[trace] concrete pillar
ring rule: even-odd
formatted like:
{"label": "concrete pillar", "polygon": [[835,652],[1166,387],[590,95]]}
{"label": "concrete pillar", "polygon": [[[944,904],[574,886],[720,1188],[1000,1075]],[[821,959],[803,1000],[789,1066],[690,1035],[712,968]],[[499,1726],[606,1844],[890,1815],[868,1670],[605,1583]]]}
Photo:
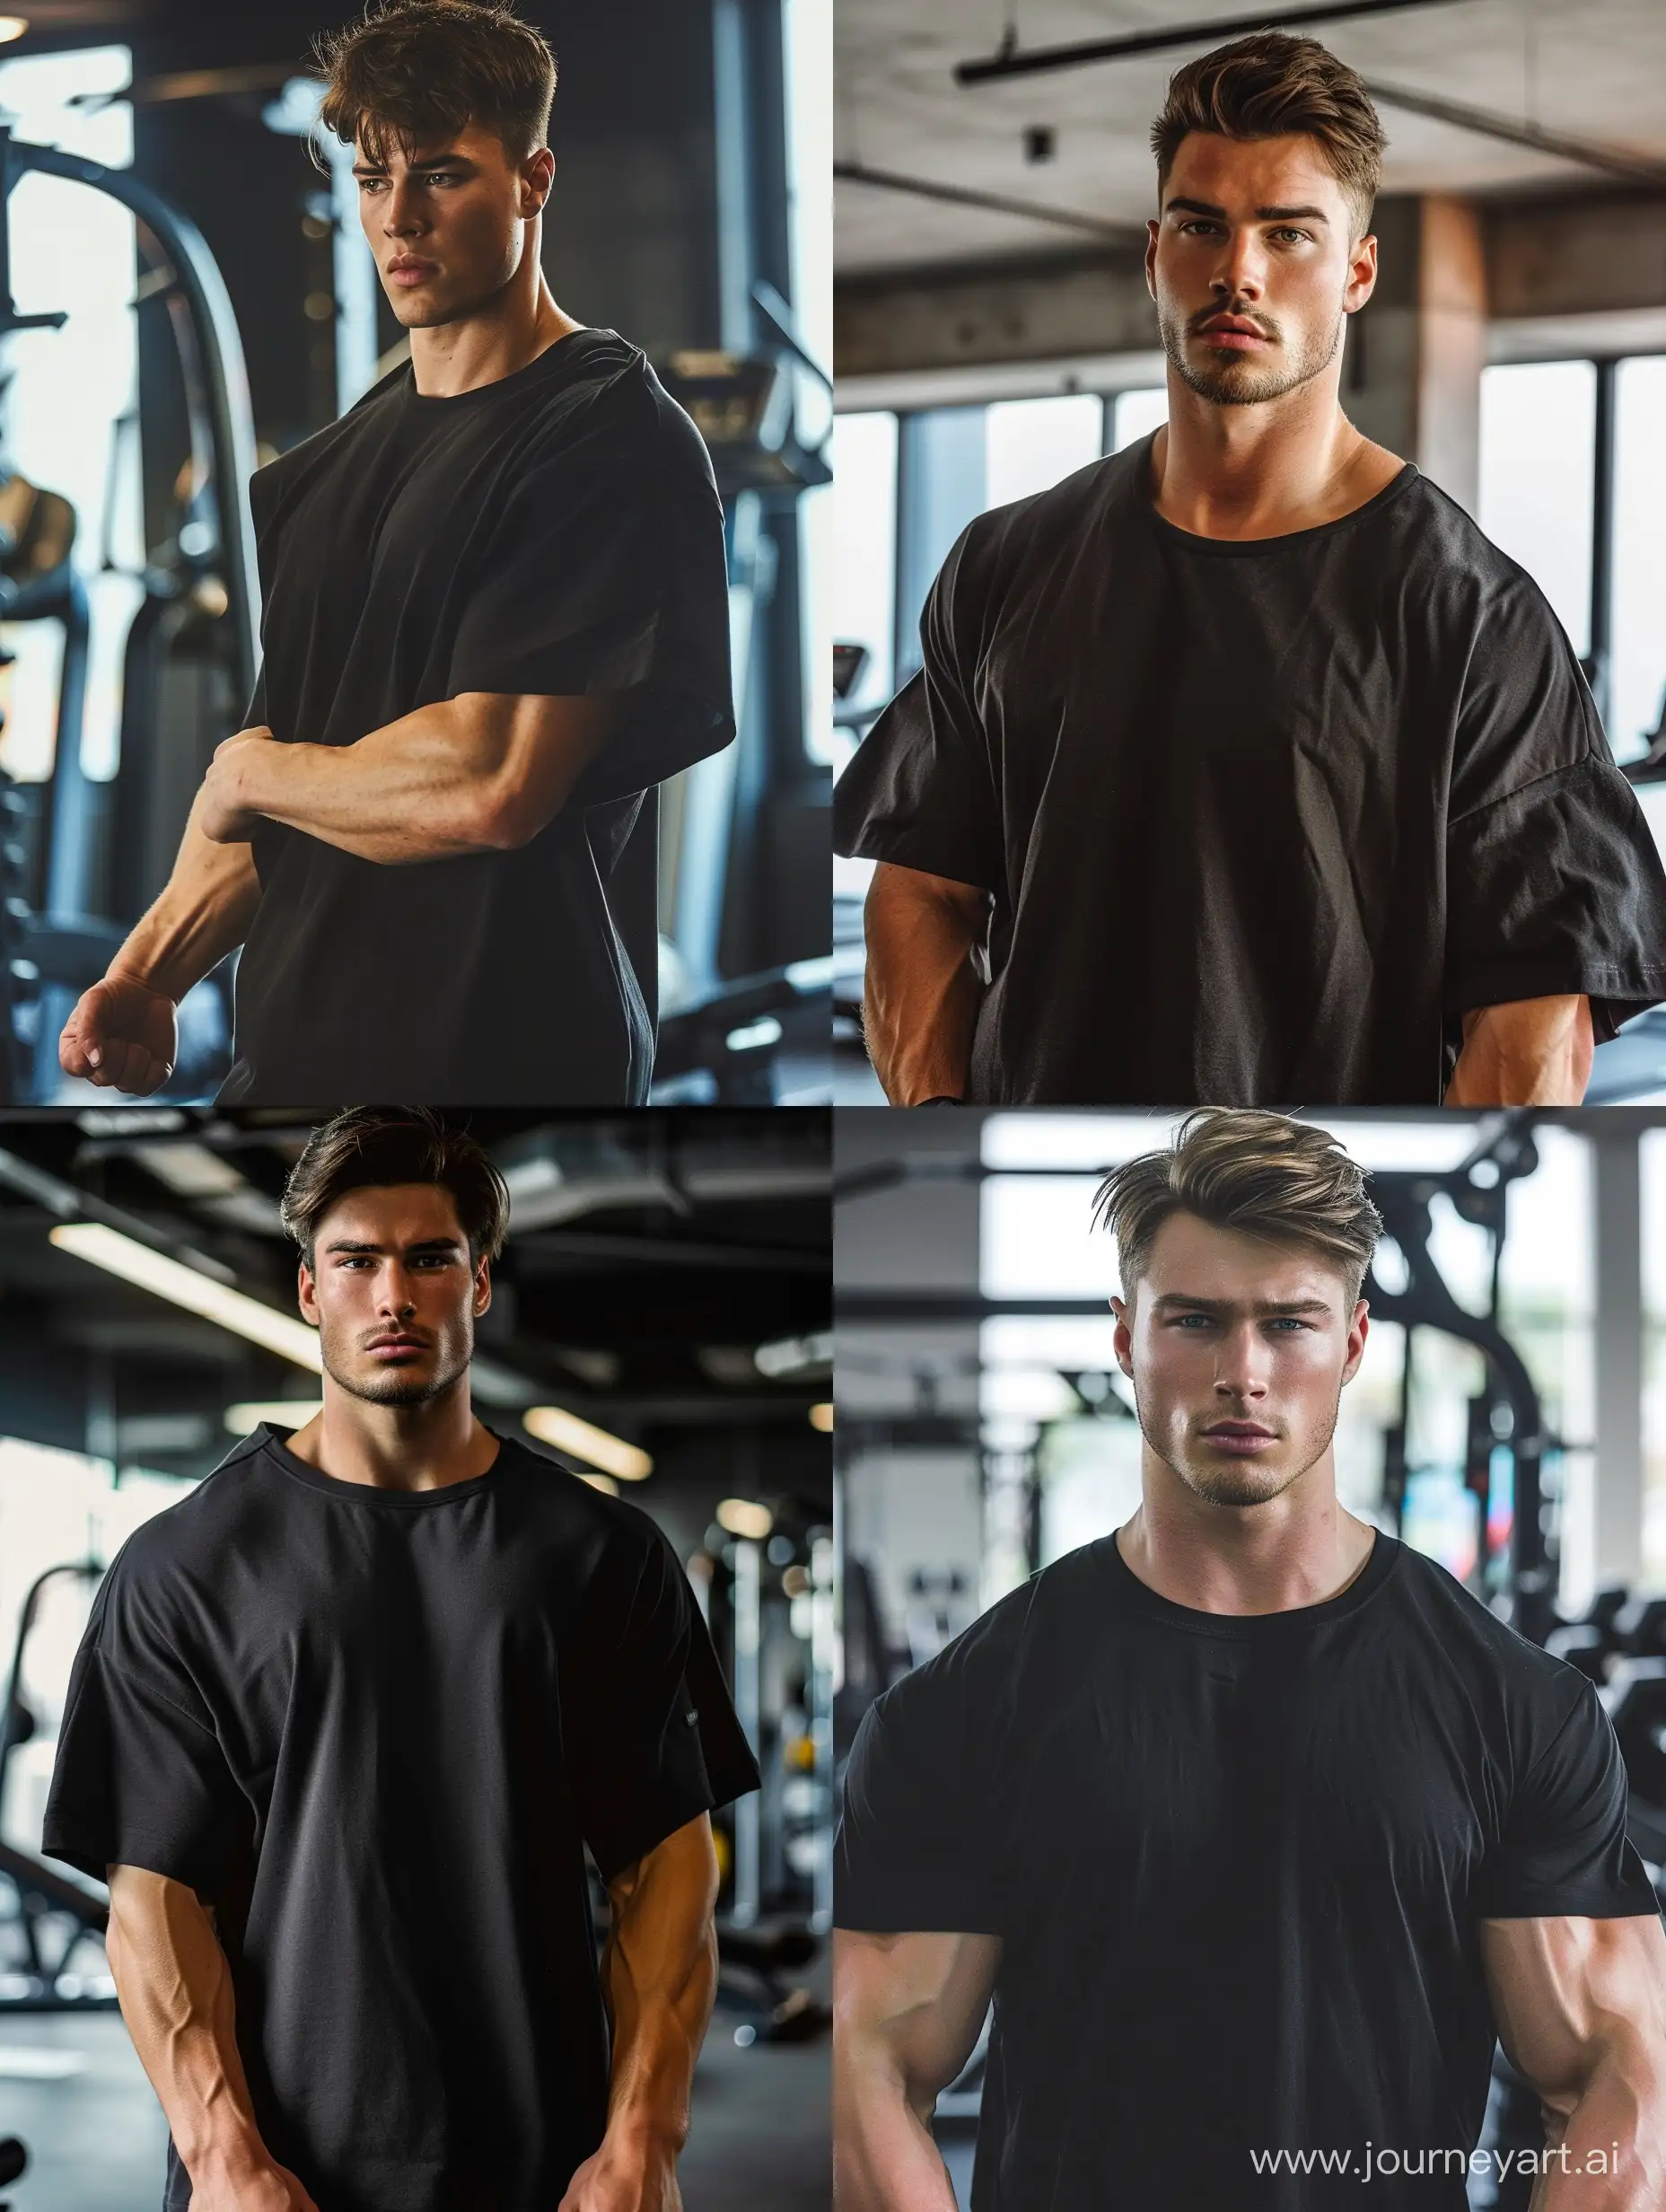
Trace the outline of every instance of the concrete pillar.
{"label": "concrete pillar", "polygon": [[1363,434],[1411,461],[1471,514],[1476,509],[1478,489],[1479,386],[1486,344],[1486,269],[1482,224],[1475,204],[1449,195],[1382,200],[1375,216],[1381,279],[1372,303],[1353,321],[1343,377],[1343,404]]}
{"label": "concrete pillar", "polygon": [[1592,1150],[1595,1312],[1595,1473],[1591,1541],[1595,1583],[1619,1580],[1635,1584],[1642,1564],[1644,1510],[1643,1409],[1644,1365],[1640,1167],[1638,1133],[1629,1116],[1616,1117],[1618,1128],[1602,1112],[1588,1116]]}

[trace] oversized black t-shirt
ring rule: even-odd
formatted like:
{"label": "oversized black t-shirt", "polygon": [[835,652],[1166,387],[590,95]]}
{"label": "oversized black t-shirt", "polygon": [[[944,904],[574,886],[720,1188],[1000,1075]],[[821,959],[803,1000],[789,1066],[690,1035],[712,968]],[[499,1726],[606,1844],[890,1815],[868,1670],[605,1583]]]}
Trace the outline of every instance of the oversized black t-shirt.
{"label": "oversized black t-shirt", "polygon": [[[1327,1603],[1256,1617],[1221,1616],[1173,1604],[1137,1579],[1109,1536],[1047,1568],[884,1695],[863,1720],[849,1764],[836,1854],[835,1921],[846,1929],[979,1932],[1004,1939],[977,2155],[972,2212],[1466,2212],[1465,2169],[1485,2109],[1495,2032],[1477,1951],[1482,1918],[1653,1915],[1651,1883],[1623,1829],[1627,1786],[1614,1736],[1591,1683],[1514,1635],[1433,1562],[1381,1533],[1361,1575]],[[1352,2162],[1328,2176],[1256,2170],[1255,2155],[1315,2154]],[[1418,2157],[1416,2180],[1368,2171],[1367,2145]]]}
{"label": "oversized black t-shirt", "polygon": [[1599,1037],[1666,991],[1666,879],[1635,798],[1612,760],[1572,647],[1533,582],[1413,466],[1349,516],[1268,540],[1219,540],[1180,531],[1155,512],[1150,438],[969,526],[936,580],[921,624],[924,665],[869,732],[835,792],[837,849],[938,874],[988,891],[987,969],[965,1095],[980,1103],[1439,1104],[1468,1009],[1536,996],[1590,994]]}
{"label": "oversized black t-shirt", "polygon": [[732,738],[727,584],[722,512],[704,443],[636,349],[609,330],[582,329],[505,378],[449,398],[419,395],[408,364],[395,370],[340,419],[254,475],[250,488],[264,599],[262,675],[249,716],[282,741],[346,746],[417,709],[466,693],[627,694],[621,724],[554,820],[521,848],[389,865],[356,856],[293,828],[263,821],[252,842],[262,896],[238,967],[235,1061],[221,1099],[258,1104],[406,1094],[431,1102],[641,1103],[651,1075],[657,944],[651,822],[625,854],[650,787]]}
{"label": "oversized black t-shirt", "polygon": [[[605,2129],[609,2051],[589,1912],[584,1848],[609,1877],[701,1813],[755,1787],[758,1775],[676,1555],[649,1518],[508,1439],[487,1473],[434,1491],[384,1491],[317,1472],[262,1428],[189,1496],[129,1537],[104,1577],[74,1672],[45,1822],[44,1850],[102,1879],[108,1864],[131,1864],[189,1884],[212,1904],[234,1979],[236,2032],[263,2141],[328,2212],[550,2212]],[[190,2183],[171,2145],[164,2212],[187,2212]]]}

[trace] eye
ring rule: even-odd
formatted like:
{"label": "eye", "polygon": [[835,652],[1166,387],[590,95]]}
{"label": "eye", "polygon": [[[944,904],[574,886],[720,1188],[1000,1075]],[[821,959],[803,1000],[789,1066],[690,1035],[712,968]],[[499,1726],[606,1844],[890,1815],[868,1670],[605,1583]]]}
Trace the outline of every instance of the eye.
{"label": "eye", "polygon": [[1311,234],[1302,230],[1292,227],[1283,227],[1271,233],[1275,237],[1300,241],[1307,241]]}

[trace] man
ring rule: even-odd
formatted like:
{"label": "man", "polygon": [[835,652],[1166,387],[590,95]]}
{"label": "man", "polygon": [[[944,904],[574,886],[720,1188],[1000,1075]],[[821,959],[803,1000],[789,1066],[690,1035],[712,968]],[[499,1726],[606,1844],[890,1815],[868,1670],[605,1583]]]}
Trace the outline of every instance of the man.
{"label": "man", "polygon": [[836,1869],[836,2198],[841,2212],[952,2212],[954,2199],[928,2129],[935,2096],[961,2067],[995,1999],[972,2199],[974,2212],[1268,2211],[1465,2212],[1495,2032],[1544,2102],[1553,2152],[1533,2212],[1647,2212],[1666,2183],[1666,1945],[1646,1872],[1625,1837],[1626,1777],[1594,1686],[1506,1628],[1438,1566],[1339,1507],[1331,1446],[1340,1391],[1360,1365],[1368,1327],[1359,1287],[1380,1224],[1354,1165],[1323,1131],[1271,1115],[1202,1111],[1183,1123],[1173,1146],[1117,1170],[1100,1194],[1120,1251],[1116,1355],[1133,1384],[1142,1435],[1142,1504],[1121,1530],[1057,1561],[883,1696],[863,1721],[850,1760]]}
{"label": "man", "polygon": [[1632,793],[1613,765],[1572,649],[1537,588],[1427,478],[1359,434],[1338,405],[1344,326],[1372,294],[1378,259],[1369,224],[1384,140],[1361,80],[1313,40],[1266,31],[1222,48],[1179,70],[1154,129],[1161,215],[1150,224],[1146,269],[1168,359],[1168,426],[1040,495],[976,519],[944,563],[922,619],[924,666],[865,738],[836,794],[837,850],[878,861],[867,908],[867,1046],[891,1102],[1205,1103],[1578,1103],[1596,1040],[1666,991],[1666,881]]}
{"label": "man", "polygon": [[[757,1774],[678,1560],[651,1520],[480,1423],[470,1409],[469,1363],[508,1215],[504,1184],[481,1149],[428,1114],[374,1109],[345,1113],[313,1135],[287,1187],[285,1219],[300,1245],[299,1305],[321,1338],[323,1408],[294,1433],[261,1426],[189,1497],[127,1541],[103,1579],[73,1676],[45,1823],[44,1849],[110,1883],[110,1961],[131,2035],[171,2128],[164,2212],[675,2212],[692,2070],[714,1998],[716,1870],[709,1810],[756,1786]],[[609,1891],[612,1922],[598,1983],[583,1854],[587,1846]]]}
{"label": "man", "polygon": [[356,147],[363,226],[411,353],[343,417],[258,473],[250,487],[265,600],[263,672],[246,729],[219,747],[192,808],[172,877],[64,1030],[59,1058],[66,1073],[132,1093],[153,1092],[171,1071],[179,998],[239,944],[235,1063],[220,1099],[279,1104],[406,1093],[431,1102],[641,1103],[651,1075],[656,951],[653,871],[620,858],[651,786],[729,742],[728,602],[721,511],[704,444],[635,347],[562,312],[539,268],[541,221],[556,163],[545,142],[557,69],[546,42],[501,0],[383,0],[325,47],[322,122]]}

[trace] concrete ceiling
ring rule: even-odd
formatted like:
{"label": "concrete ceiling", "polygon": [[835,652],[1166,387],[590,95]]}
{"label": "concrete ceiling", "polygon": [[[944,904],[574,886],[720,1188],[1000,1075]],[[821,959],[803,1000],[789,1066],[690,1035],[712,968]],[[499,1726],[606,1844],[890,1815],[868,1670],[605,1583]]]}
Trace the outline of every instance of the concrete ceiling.
{"label": "concrete ceiling", "polygon": [[[1145,136],[1173,71],[1215,40],[1146,57],[965,88],[953,82],[954,64],[994,52],[1012,8],[1022,47],[1042,46],[1250,13],[1243,0],[936,0],[916,12],[890,0],[841,0],[836,12],[837,159],[1119,222],[1141,224],[1151,212],[1155,178]],[[1368,19],[1314,26],[1311,32],[1366,76],[1666,161],[1666,0],[1458,0]],[[837,268],[841,274],[1048,254],[1089,242],[1083,233],[1025,217],[940,204],[857,182],[840,183],[836,190]],[[1449,190],[1488,195],[1601,181],[1570,162],[1385,106],[1387,191]],[[1035,165],[1024,161],[1024,131],[1040,124],[1057,132],[1057,157]]]}

